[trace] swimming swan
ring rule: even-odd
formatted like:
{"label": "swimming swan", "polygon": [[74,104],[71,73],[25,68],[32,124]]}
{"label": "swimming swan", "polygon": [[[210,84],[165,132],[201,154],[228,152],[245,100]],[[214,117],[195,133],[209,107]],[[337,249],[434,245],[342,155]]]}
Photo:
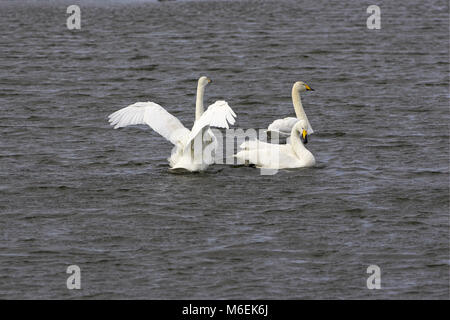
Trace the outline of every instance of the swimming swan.
{"label": "swimming swan", "polygon": [[301,81],[299,81],[294,83],[292,90],[292,99],[296,115],[296,117],[287,117],[283,119],[278,119],[271,123],[268,128],[266,132],[274,132],[278,133],[281,137],[285,137],[290,135],[292,127],[300,120],[305,120],[307,124],[307,128],[308,134],[312,134],[314,132],[309,122],[305,112],[303,108],[300,96],[300,92],[310,91],[314,91],[314,89],[310,88],[307,84]]}
{"label": "swimming swan", "polygon": [[195,121],[191,130],[189,130],[175,117],[169,113],[161,106],[153,102],[138,102],[117,111],[109,115],[109,122],[116,129],[131,125],[146,124],[162,136],[175,145],[171,155],[168,159],[171,169],[185,169],[189,171],[204,171],[213,161],[211,154],[215,147],[216,140],[209,127],[229,128],[229,124],[234,124],[236,115],[226,101],[217,101],[208,107],[207,111],[204,113],[203,102],[205,86],[212,81],[206,77],[201,77],[198,81],[196,102]]}
{"label": "swimming swan", "polygon": [[248,141],[241,144],[240,148],[243,149],[233,156],[242,162],[253,164],[260,168],[273,169],[281,169],[290,168],[309,167],[315,165],[315,159],[312,153],[303,146],[307,143],[307,133],[308,124],[306,120],[300,120],[291,128],[290,142],[286,144],[274,144],[262,142],[258,140]]}

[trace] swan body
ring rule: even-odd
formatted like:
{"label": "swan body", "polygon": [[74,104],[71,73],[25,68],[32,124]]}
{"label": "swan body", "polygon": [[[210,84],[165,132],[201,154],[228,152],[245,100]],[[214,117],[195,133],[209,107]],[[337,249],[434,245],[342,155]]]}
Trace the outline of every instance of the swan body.
{"label": "swan body", "polygon": [[216,139],[210,129],[210,126],[229,129],[229,124],[234,124],[236,115],[226,101],[221,100],[214,103],[204,112],[203,105],[203,98],[205,86],[212,81],[205,77],[201,77],[198,82],[195,119],[192,129],[188,130],[176,117],[169,113],[161,106],[153,102],[138,102],[117,111],[109,115],[109,123],[116,129],[131,125],[146,124],[169,141],[175,146],[168,160],[171,169],[184,169],[192,172],[205,170],[210,164],[214,162],[214,153],[217,143]]}
{"label": "swan body", "polygon": [[292,99],[296,115],[296,117],[287,117],[283,119],[278,119],[272,122],[268,127],[267,131],[271,133],[278,133],[280,137],[285,137],[289,136],[294,125],[300,120],[305,120],[307,124],[307,128],[308,134],[312,134],[314,132],[309,122],[305,112],[301,101],[300,92],[309,91],[315,91],[305,83],[301,81],[297,81],[299,82],[294,83],[292,90]]}
{"label": "swan body", "polygon": [[275,144],[267,143],[257,140],[243,142],[239,148],[243,149],[234,156],[243,162],[253,164],[260,168],[273,169],[283,169],[290,168],[309,167],[315,165],[315,159],[313,155],[304,145],[307,141],[307,133],[308,123],[304,120],[300,120],[292,127],[289,144]]}

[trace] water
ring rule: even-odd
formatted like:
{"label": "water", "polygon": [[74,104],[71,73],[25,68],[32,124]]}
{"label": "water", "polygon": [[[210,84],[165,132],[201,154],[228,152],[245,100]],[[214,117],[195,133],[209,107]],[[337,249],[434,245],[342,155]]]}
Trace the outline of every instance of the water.
{"label": "water", "polygon": [[[120,298],[156,299],[195,298],[338,299],[342,298],[449,299],[449,64],[448,1],[377,1],[381,9],[381,30],[367,30],[366,23],[368,2],[351,1],[231,1],[180,1],[172,2],[114,1],[80,2],[82,21],[81,31],[68,31],[66,24],[68,2],[1,1],[0,6],[0,239],[0,298]],[[112,131],[107,122],[107,114],[135,102],[151,100],[160,103],[190,128],[193,122],[196,79],[205,74],[214,80],[205,92],[208,103],[225,98],[238,115],[236,128],[264,128],[276,118],[294,115],[289,91],[296,80],[306,81],[316,91],[303,94],[303,105],[315,131],[307,146],[318,160],[315,168],[281,171],[273,176],[261,176],[258,169],[217,164],[201,174],[170,174],[166,160],[172,146],[145,126]],[[75,264],[81,267],[82,290],[66,289],[66,267]],[[366,268],[373,263],[381,268],[381,290],[368,290]]]}

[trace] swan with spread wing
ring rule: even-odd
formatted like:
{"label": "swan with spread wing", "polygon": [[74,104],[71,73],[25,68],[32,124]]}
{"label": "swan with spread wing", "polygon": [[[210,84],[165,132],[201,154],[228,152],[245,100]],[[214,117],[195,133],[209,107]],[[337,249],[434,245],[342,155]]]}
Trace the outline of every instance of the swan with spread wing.
{"label": "swan with spread wing", "polygon": [[184,169],[192,172],[205,170],[215,160],[213,155],[216,144],[216,139],[209,127],[229,128],[229,124],[234,125],[236,115],[226,101],[220,100],[210,105],[206,111],[204,111],[203,100],[205,88],[211,81],[209,78],[202,76],[198,81],[196,102],[195,121],[191,130],[189,130],[174,116],[169,113],[161,106],[153,102],[138,102],[117,111],[109,115],[109,123],[116,129],[131,125],[146,124],[162,136],[175,145],[171,155],[168,159],[169,163],[171,169]]}
{"label": "swan with spread wing", "polygon": [[310,88],[307,84],[301,81],[297,81],[299,82],[295,82],[292,88],[292,99],[296,117],[287,117],[283,119],[278,119],[272,122],[269,126],[267,130],[268,133],[278,133],[280,137],[287,137],[289,136],[294,125],[300,120],[306,121],[307,126],[308,134],[312,134],[314,132],[309,122],[305,112],[301,101],[300,92],[310,91],[314,91],[314,89]]}

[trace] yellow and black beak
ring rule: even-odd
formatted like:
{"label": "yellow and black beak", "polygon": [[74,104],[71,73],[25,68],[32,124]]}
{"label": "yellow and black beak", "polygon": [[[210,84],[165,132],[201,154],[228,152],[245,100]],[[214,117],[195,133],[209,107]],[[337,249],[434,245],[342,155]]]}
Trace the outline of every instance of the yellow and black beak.
{"label": "yellow and black beak", "polygon": [[314,91],[314,89],[313,89],[306,84],[305,85],[306,90],[310,91]]}
{"label": "yellow and black beak", "polygon": [[209,77],[207,80],[208,83],[211,83],[212,81]]}
{"label": "yellow and black beak", "polygon": [[308,143],[307,132],[306,130],[303,130],[301,135],[301,139],[303,143],[303,144],[307,144]]}

